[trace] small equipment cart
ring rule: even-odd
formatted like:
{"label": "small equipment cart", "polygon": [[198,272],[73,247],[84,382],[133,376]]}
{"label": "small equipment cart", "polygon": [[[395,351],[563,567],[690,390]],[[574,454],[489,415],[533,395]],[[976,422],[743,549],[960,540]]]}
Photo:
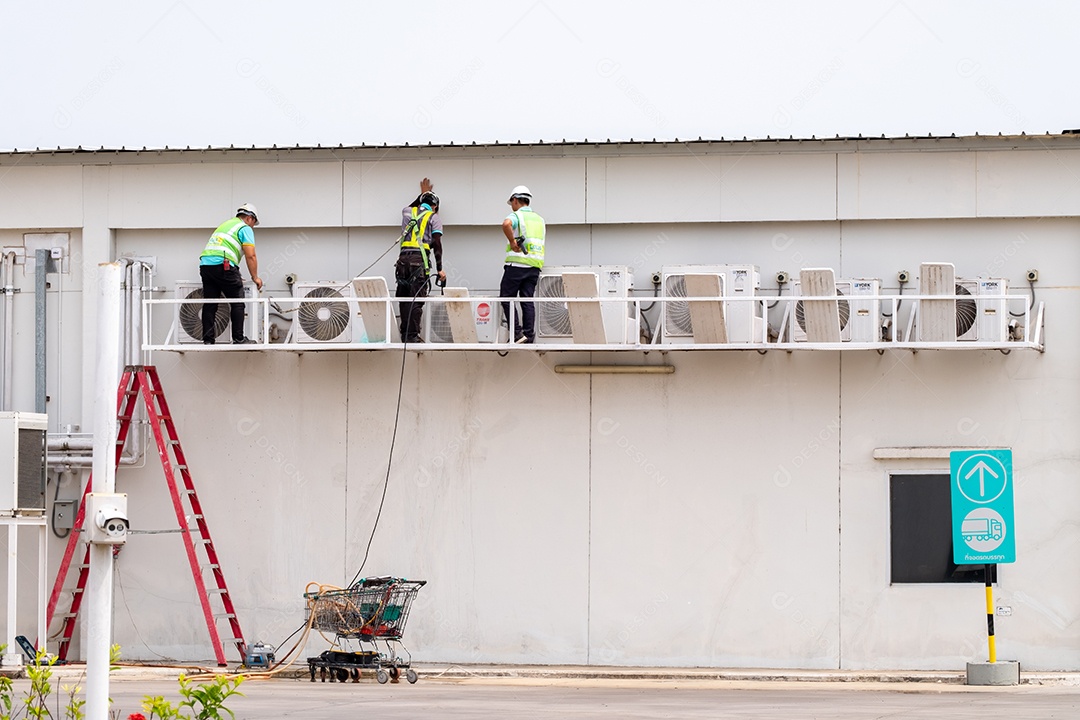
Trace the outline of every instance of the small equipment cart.
{"label": "small equipment cart", "polygon": [[[402,670],[409,684],[417,681],[417,674],[411,667],[411,655],[400,642],[411,605],[418,591],[427,582],[388,577],[362,578],[349,588],[305,593],[310,608],[312,628],[324,633],[333,633],[335,647],[340,641],[358,640],[361,649],[354,653],[341,649],[331,649],[307,659],[312,683],[318,669],[322,682],[329,676],[331,682],[359,681],[360,671],[373,669],[378,683],[397,682]],[[379,652],[378,641],[383,642],[386,652]],[[366,643],[374,649],[365,650]]]}

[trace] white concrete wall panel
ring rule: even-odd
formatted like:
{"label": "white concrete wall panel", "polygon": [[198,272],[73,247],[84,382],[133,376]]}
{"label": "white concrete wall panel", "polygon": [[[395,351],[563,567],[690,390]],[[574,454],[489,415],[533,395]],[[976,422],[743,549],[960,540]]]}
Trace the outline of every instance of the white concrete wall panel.
{"label": "white concrete wall panel", "polygon": [[720,221],[783,221],[788,220],[815,221],[835,219],[837,202],[836,155],[832,153],[761,154],[749,153],[743,155],[730,155],[722,157],[720,167],[721,210]]}
{"label": "white concrete wall panel", "polygon": [[78,165],[47,166],[25,165],[0,165],[0,228],[27,228],[32,230],[77,228],[83,225],[83,168]]}
{"label": "white concrete wall panel", "polygon": [[[423,612],[414,613],[409,643],[430,648],[429,659],[459,662],[513,662],[525,656],[541,663],[585,663],[588,631],[589,395],[580,378],[573,383],[551,371],[552,360],[513,353],[505,359],[487,354],[432,353],[406,356],[401,414],[385,505],[364,575],[392,574],[430,581],[421,591]],[[348,498],[347,559],[351,573],[359,570],[382,493],[395,418],[396,384],[377,379],[399,373],[402,356],[396,353],[354,355],[350,363],[350,473]]]}
{"label": "white concrete wall panel", "polygon": [[245,203],[254,203],[260,212],[260,224],[258,229],[340,227],[342,223],[343,194],[342,163],[326,162],[292,162],[288,163],[236,163],[233,167],[233,176],[231,200],[223,211],[228,212]]}
{"label": "white concrete wall panel", "polygon": [[1080,195],[1077,191],[1077,185],[1080,180],[1080,150],[1055,148],[1043,150],[1027,150],[1020,152],[990,151],[978,152],[978,214],[982,217],[1069,217],[1080,215]]}
{"label": "white concrete wall panel", "polygon": [[[837,486],[838,368],[836,358],[823,354],[760,357],[726,352],[712,358],[690,353],[667,358],[677,368],[673,376],[597,376],[593,377],[590,623],[590,661],[598,664],[754,667],[764,664],[805,667],[836,667],[838,660],[837,531]],[[769,413],[762,413],[764,388],[768,388]],[[768,417],[784,418],[780,427]]]}
{"label": "white concrete wall panel", "polygon": [[137,228],[141,229],[214,227],[235,212],[233,185],[233,165],[229,163],[205,162],[188,164],[113,165],[110,169],[108,226],[112,228]]}
{"label": "white concrete wall panel", "polygon": [[969,152],[920,152],[916,153],[843,153],[838,155],[838,183],[837,214],[842,219],[912,219],[973,217],[977,215],[977,154]]}
{"label": "white concrete wall panel", "polygon": [[[603,161],[605,183],[596,185],[597,200],[592,198],[593,186],[590,182],[589,223],[636,223],[669,222],[675,217],[681,222],[711,222],[720,220],[723,170],[721,159],[717,156],[703,154],[698,156],[663,156],[647,158],[632,156],[609,157]],[[601,163],[590,163],[590,174],[595,175],[601,171],[592,169]]]}

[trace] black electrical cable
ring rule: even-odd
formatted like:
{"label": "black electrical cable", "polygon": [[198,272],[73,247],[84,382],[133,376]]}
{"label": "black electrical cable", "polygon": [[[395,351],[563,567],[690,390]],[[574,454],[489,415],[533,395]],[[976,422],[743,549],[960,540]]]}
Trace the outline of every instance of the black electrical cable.
{"label": "black electrical cable", "polygon": [[767,305],[766,309],[773,309],[780,302],[783,290],[784,283],[780,283],[778,286],[777,300],[771,304]]}
{"label": "black electrical cable", "polygon": [[[348,585],[350,588],[359,579],[366,564],[383,509],[390,476],[399,422],[408,344],[407,332],[403,340],[401,365],[395,415],[386,473],[378,510],[360,567],[355,575]],[[423,284],[419,285],[411,300],[414,304],[422,289],[428,286],[428,280]]]}
{"label": "black electrical cable", "polygon": [[[1029,280],[1029,284],[1031,293],[1031,300],[1028,309],[1029,313],[1033,307],[1035,302],[1035,295],[1034,282]],[[1012,317],[1024,317],[1025,313],[1013,313],[1011,310],[1008,314]]]}
{"label": "black electrical cable", "polygon": [[[902,295],[904,283],[899,283],[899,290],[898,295]],[[892,313],[886,313],[882,312],[882,316],[888,318],[894,317]],[[900,306],[902,300],[898,299],[896,305],[896,310],[898,313]]]}
{"label": "black electrical cable", "polygon": [[304,629],[308,625],[308,621],[306,620],[295,630],[275,647],[274,651],[274,655],[276,656],[281,647],[285,645],[288,641],[298,633]]}

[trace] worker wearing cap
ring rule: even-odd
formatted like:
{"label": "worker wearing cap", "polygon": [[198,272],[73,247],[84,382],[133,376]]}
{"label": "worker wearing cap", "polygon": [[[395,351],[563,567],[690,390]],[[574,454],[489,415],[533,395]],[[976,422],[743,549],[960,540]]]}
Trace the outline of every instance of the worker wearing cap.
{"label": "worker wearing cap", "polygon": [[[545,220],[531,209],[531,193],[526,186],[518,186],[513,189],[508,202],[513,212],[503,220],[502,229],[508,241],[503,274],[500,286],[500,296],[506,298],[518,297],[533,298],[545,257]],[[521,312],[515,313],[514,338],[515,343],[533,343],[535,339],[535,302],[521,302]],[[510,304],[509,300],[502,303],[504,317],[509,318]]]}
{"label": "worker wearing cap", "polygon": [[[222,223],[210,237],[200,257],[200,273],[203,285],[203,294],[205,299],[232,298],[243,298],[244,290],[239,266],[242,255],[254,283],[261,290],[263,283],[258,274],[258,265],[255,249],[253,227],[258,224],[258,214],[254,205],[247,203],[238,208],[236,216]],[[244,303],[229,303],[233,344],[248,344],[256,342],[244,336]],[[218,303],[204,303],[202,309],[203,344],[215,344],[214,322]]]}
{"label": "worker wearing cap", "polygon": [[429,289],[429,279],[433,268],[440,281],[445,281],[446,275],[442,268],[442,242],[443,228],[438,214],[440,201],[433,191],[433,185],[427,177],[420,182],[420,195],[402,211],[402,232],[399,256],[395,266],[395,276],[397,284],[396,297],[410,299],[399,304],[400,316],[399,325],[402,341],[406,343],[423,342],[420,333],[423,304],[413,301],[419,297],[427,297]]}

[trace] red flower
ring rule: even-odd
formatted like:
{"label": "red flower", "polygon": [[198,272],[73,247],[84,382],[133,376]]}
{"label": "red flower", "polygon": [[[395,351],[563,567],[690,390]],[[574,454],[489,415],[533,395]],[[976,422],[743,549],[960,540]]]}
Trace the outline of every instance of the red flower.
{"label": "red flower", "polygon": [[146,720],[145,716],[140,713],[130,713],[127,720]]}

